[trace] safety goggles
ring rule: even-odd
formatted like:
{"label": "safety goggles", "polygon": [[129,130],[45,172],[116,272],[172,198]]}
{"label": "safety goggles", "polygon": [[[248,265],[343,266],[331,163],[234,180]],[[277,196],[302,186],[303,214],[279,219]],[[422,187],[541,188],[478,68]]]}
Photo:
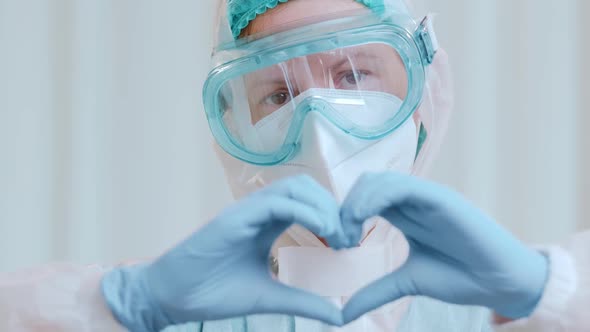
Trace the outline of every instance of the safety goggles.
{"label": "safety goggles", "polygon": [[309,112],[318,112],[341,130],[360,139],[377,140],[393,132],[411,117],[420,104],[425,84],[425,68],[432,62],[438,47],[429,16],[418,24],[407,16],[367,14],[331,19],[262,36],[254,36],[221,46],[213,54],[214,67],[205,83],[203,95],[206,113],[213,136],[225,151],[236,158],[257,165],[274,165],[286,162],[297,153],[303,127]]}

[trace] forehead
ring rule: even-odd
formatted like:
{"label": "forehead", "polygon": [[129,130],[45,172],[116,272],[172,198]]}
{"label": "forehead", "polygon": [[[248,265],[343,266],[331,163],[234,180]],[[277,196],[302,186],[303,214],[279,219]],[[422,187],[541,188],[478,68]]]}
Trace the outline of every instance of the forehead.
{"label": "forehead", "polygon": [[308,23],[310,18],[317,17],[320,22],[321,17],[327,15],[354,10],[365,9],[369,12],[368,8],[354,0],[292,0],[283,3],[259,16],[251,22],[248,28],[248,34],[254,34],[266,31],[271,31],[282,25],[304,20]]}

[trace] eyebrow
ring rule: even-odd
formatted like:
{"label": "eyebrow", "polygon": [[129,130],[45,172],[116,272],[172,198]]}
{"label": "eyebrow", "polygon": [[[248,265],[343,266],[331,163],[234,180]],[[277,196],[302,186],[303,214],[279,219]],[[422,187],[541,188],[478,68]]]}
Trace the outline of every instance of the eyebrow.
{"label": "eyebrow", "polygon": [[265,85],[263,86],[272,85],[286,85],[286,81],[283,77],[282,79],[266,80],[262,81],[258,80],[254,80],[253,83],[256,85]]}
{"label": "eyebrow", "polygon": [[350,54],[343,59],[339,61],[335,64],[330,67],[334,68],[338,68],[342,66],[346,63],[350,61],[351,58],[362,57],[365,59],[374,59],[379,58],[379,57],[373,54],[366,54],[365,52],[359,51],[360,52]]}
{"label": "eyebrow", "polygon": [[[250,83],[254,84],[255,85],[274,85],[285,84],[286,78],[285,80],[284,74],[281,70],[280,76],[282,77],[278,78],[275,78],[267,79],[268,76],[272,76],[270,74],[260,75],[255,75],[257,76],[253,78],[249,80],[248,80],[246,75],[246,80]],[[275,76],[277,75],[272,75]]]}

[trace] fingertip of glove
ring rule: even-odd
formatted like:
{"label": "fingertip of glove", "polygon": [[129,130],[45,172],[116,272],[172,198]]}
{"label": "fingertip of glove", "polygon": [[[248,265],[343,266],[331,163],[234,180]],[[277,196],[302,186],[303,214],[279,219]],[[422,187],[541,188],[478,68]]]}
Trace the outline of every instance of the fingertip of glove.
{"label": "fingertip of glove", "polygon": [[337,327],[341,327],[345,325],[343,317],[342,312],[341,310],[335,308],[333,312],[331,314],[329,318],[325,319],[325,323]]}

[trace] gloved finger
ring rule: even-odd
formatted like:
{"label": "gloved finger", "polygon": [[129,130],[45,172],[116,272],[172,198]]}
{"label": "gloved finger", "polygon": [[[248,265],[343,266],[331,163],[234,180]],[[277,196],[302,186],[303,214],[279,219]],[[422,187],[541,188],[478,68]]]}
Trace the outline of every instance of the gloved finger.
{"label": "gloved finger", "polygon": [[383,212],[403,202],[406,198],[412,194],[411,189],[403,180],[405,177],[392,172],[385,173],[369,173],[361,176],[348,195],[342,205],[340,215],[342,226],[346,235],[351,242],[358,243],[362,234],[362,224],[369,218],[383,214]]}
{"label": "gloved finger", "polygon": [[259,234],[262,230],[267,230],[271,226],[281,224],[284,228],[273,228],[275,238],[293,224],[298,224],[306,228],[319,236],[325,237],[329,237],[333,236],[337,229],[332,222],[326,220],[319,214],[317,210],[302,202],[290,198],[278,196],[270,196],[265,199],[254,201],[251,208],[248,212],[251,216],[245,219],[246,226],[250,228],[253,235]]}
{"label": "gloved finger", "polygon": [[416,291],[413,287],[405,268],[402,268],[377,280],[355,293],[347,303],[342,311],[343,319],[343,323],[347,324],[357,319],[361,316],[384,305],[408,295],[415,295]]}
{"label": "gloved finger", "polygon": [[339,326],[343,325],[341,310],[327,300],[317,295],[312,294],[300,289],[295,288],[276,282],[272,282],[268,291],[259,300],[256,310],[259,313],[273,313],[291,315],[318,320],[331,325]]}
{"label": "gloved finger", "polygon": [[[343,227],[348,237],[358,237],[358,225],[368,218],[378,215],[382,216],[403,232],[406,236],[438,248],[444,247],[450,253],[457,255],[461,254],[462,246],[453,246],[452,243],[473,243],[474,239],[481,239],[476,248],[484,250],[486,244],[491,243],[490,234],[497,234],[494,238],[507,238],[510,234],[458,193],[443,186],[411,176],[388,172],[369,175],[362,187],[363,191],[354,195],[342,208],[341,215]],[[498,245],[489,250],[498,250]]]}
{"label": "gloved finger", "polygon": [[343,228],[349,240],[358,240],[361,226],[368,218],[380,215],[385,217],[405,234],[411,236],[418,237],[429,230],[432,225],[427,218],[408,218],[407,212],[410,210],[435,209],[443,204],[443,191],[438,187],[415,177],[391,172],[368,174],[362,177],[346,199],[341,209],[341,217]]}
{"label": "gloved finger", "polygon": [[[269,187],[265,192],[270,194],[284,196],[305,204],[314,209],[327,226],[332,229],[324,234],[315,234],[320,236],[325,237],[329,244],[336,249],[342,248],[348,246],[348,242],[341,225],[340,216],[340,206],[333,195],[308,175],[300,175],[277,182]],[[315,233],[312,229],[309,230]]]}

